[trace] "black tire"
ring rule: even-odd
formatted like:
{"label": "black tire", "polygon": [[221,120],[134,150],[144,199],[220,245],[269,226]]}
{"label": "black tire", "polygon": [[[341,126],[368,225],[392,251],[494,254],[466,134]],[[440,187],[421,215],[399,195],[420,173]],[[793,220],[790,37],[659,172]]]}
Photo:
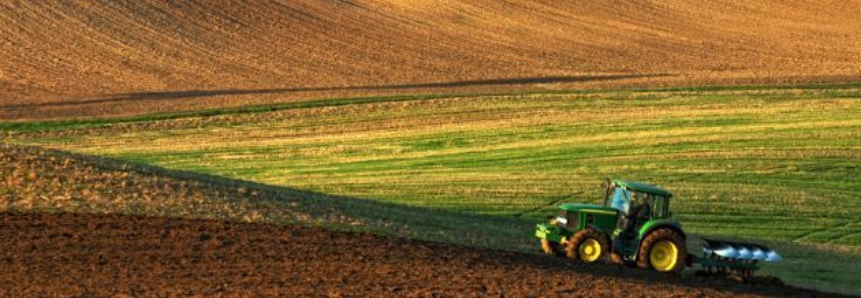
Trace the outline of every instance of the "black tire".
{"label": "black tire", "polygon": [[552,242],[545,239],[540,239],[542,251],[546,254],[549,255],[559,256],[563,256],[564,255],[560,247],[559,243],[555,242]]}
{"label": "black tire", "polygon": [[651,251],[658,242],[667,241],[675,245],[677,251],[676,262],[669,270],[662,272],[671,273],[679,273],[684,269],[687,259],[687,254],[685,238],[677,232],[668,228],[660,228],[647,235],[641,243],[638,251],[637,260],[637,266],[646,269],[654,269],[658,271],[662,271],[654,268],[651,263],[650,258]]}
{"label": "black tire", "polygon": [[[565,248],[565,256],[569,259],[576,261],[588,263],[592,263],[605,260],[608,254],[609,247],[607,237],[600,232],[591,228],[587,228],[576,233],[568,242]],[[579,252],[580,246],[591,239],[594,240],[600,245],[600,252],[597,258],[592,261],[586,261],[582,259]]]}

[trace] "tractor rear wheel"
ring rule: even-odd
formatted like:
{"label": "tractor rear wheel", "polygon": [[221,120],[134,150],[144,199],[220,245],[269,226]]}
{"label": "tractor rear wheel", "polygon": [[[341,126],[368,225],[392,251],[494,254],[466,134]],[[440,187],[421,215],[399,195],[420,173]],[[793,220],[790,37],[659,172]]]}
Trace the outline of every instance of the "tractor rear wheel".
{"label": "tractor rear wheel", "polygon": [[680,273],[684,268],[687,257],[687,253],[685,239],[677,232],[671,229],[666,228],[662,228],[652,232],[642,241],[638,251],[637,262],[637,266],[641,268],[652,269],[661,272]]}
{"label": "tractor rear wheel", "polygon": [[557,256],[562,256],[563,254],[561,250],[560,251],[559,243],[555,242],[552,242],[545,239],[541,239],[541,246],[542,250],[545,254]]}
{"label": "tractor rear wheel", "polygon": [[565,252],[566,257],[573,260],[577,260],[586,263],[593,263],[604,259],[608,252],[609,247],[607,239],[603,234],[591,228],[586,228],[573,235],[566,245]]}

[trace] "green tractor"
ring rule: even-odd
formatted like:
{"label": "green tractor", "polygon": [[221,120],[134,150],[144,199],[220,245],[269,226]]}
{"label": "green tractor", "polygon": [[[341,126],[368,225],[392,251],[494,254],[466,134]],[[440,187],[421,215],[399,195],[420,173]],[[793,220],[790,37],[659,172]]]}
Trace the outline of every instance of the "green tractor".
{"label": "green tractor", "polygon": [[540,239],[542,250],[547,253],[586,263],[598,262],[609,258],[614,263],[673,273],[681,272],[686,266],[700,265],[707,272],[736,273],[742,276],[750,276],[757,267],[758,261],[780,261],[780,256],[772,250],[760,245],[702,238],[704,256],[698,257],[688,253],[686,242],[687,237],[680,223],[672,217],[669,206],[672,193],[652,185],[616,179],[609,180],[605,186],[604,205],[567,203],[559,206],[558,214],[547,223],[537,224],[536,237]]}

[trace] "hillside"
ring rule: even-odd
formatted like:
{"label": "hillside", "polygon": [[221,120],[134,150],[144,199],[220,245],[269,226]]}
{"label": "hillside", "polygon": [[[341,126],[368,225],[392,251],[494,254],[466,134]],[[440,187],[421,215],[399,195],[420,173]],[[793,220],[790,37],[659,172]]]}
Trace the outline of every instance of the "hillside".
{"label": "hillside", "polygon": [[[532,240],[513,236],[511,220],[453,214],[426,209],[402,207],[256,185],[252,183],[127,164],[121,162],[35,148],[0,146],[0,162],[11,167],[0,167],[0,273],[1,297],[106,296],[281,296],[326,294],[332,296],[533,296],[544,295],[568,297],[588,295],[641,297],[644,292],[659,296],[752,297],[841,297],[836,295],[779,284],[768,278],[757,279],[755,284],[743,284],[719,278],[702,278],[688,273],[682,278],[605,265],[587,266],[522,252],[521,240]],[[785,271],[821,271],[833,265],[858,263],[858,254],[835,256],[819,250],[785,248],[785,256],[803,255],[815,261],[785,267]],[[323,230],[318,227],[351,231],[351,222],[359,222],[373,232],[449,243],[439,243],[358,233]],[[825,290],[857,293],[855,286],[842,288],[829,287]],[[280,225],[286,222],[297,222],[303,225]]]}
{"label": "hillside", "polygon": [[404,93],[502,92],[506,90],[716,84],[777,84],[859,81],[861,70],[861,1],[803,0],[727,1],[678,0],[670,1],[610,0],[533,1],[459,0],[410,1],[394,0],[189,1],[139,0],[39,1],[11,0],[0,3],[0,115],[0,120],[12,120],[124,115],[267,103],[311,98]]}
{"label": "hillside", "polygon": [[[57,122],[29,122],[25,125],[0,125],[8,142],[104,157],[96,159],[130,162],[149,172],[198,181],[202,176],[217,185],[238,185],[266,191],[253,196],[177,181],[167,181],[140,174],[125,175],[125,165],[110,171],[77,165],[78,158],[33,148],[0,150],[0,164],[13,165],[0,171],[8,189],[7,210],[53,210],[235,219],[285,223],[295,222],[524,252],[537,250],[533,224],[543,221],[563,202],[602,203],[599,185],[603,178],[618,177],[656,184],[673,192],[672,212],[690,234],[758,243],[777,249],[787,261],[763,267],[763,273],[777,276],[789,284],[859,294],[857,282],[861,234],[859,194],[861,190],[861,85],[821,88],[711,88],[664,91],[601,91],[503,96],[412,97],[306,101],[251,110],[222,110],[208,117],[197,114]],[[701,243],[695,238],[689,238],[689,248]],[[159,185],[157,193],[146,190]],[[0,199],[4,186],[0,179]]]}

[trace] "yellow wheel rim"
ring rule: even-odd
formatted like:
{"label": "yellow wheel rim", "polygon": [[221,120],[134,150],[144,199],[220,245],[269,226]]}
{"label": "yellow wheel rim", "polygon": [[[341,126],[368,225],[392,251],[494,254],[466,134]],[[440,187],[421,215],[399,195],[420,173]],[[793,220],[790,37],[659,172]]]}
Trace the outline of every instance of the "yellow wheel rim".
{"label": "yellow wheel rim", "polygon": [[649,254],[650,263],[655,270],[663,272],[671,271],[675,267],[678,260],[678,249],[676,245],[670,241],[666,240],[662,240],[653,245]]}
{"label": "yellow wheel rim", "polygon": [[594,239],[587,239],[581,243],[578,249],[580,259],[584,262],[589,263],[593,262],[597,260],[601,254],[601,246],[599,242]]}

